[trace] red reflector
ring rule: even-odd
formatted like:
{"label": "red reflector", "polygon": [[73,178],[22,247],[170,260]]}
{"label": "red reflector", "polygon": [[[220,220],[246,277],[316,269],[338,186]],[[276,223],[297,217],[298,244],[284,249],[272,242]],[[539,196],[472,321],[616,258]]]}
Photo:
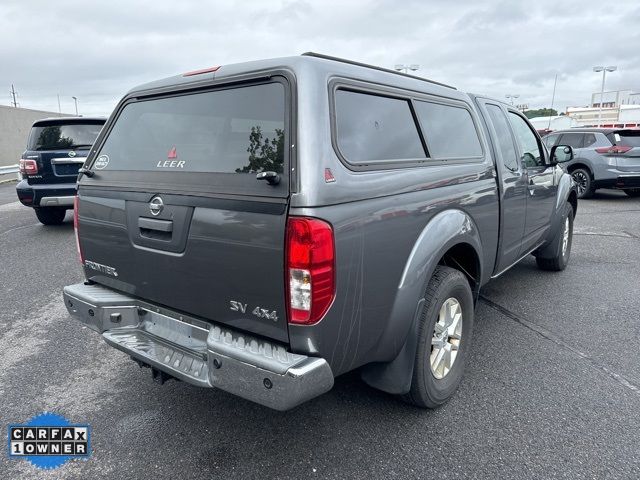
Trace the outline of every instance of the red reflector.
{"label": "red reflector", "polygon": [[335,262],[333,229],[330,224],[318,219],[302,217],[289,217],[287,225],[287,294],[289,306],[289,323],[311,325],[320,321],[332,303],[335,295]]}
{"label": "red reflector", "polygon": [[170,159],[176,159],[177,157],[177,151],[175,146],[171,148],[171,149],[168,153],[167,158]]}
{"label": "red reflector", "polygon": [[324,171],[324,179],[326,183],[332,183],[336,181],[330,168],[325,168]]}
{"label": "red reflector", "polygon": [[217,71],[220,67],[221,66],[215,66],[213,67],[187,72],[182,75],[184,77],[197,75],[207,73],[212,73]]}
{"label": "red reflector", "polygon": [[82,250],[80,245],[79,236],[79,211],[78,213],[79,205],[79,198],[77,194],[74,198],[74,205],[73,220],[75,237],[78,256],[81,264],[84,265],[84,259]]}

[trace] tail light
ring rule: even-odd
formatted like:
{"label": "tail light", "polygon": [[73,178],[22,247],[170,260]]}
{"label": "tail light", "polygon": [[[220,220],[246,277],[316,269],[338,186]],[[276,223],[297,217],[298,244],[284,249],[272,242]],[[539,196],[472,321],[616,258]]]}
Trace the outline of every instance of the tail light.
{"label": "tail light", "polygon": [[633,148],[629,146],[617,145],[613,145],[615,146],[607,147],[603,147],[597,148],[594,150],[598,153],[603,154],[622,154],[627,152],[631,150]]}
{"label": "tail light", "polygon": [[19,170],[21,174],[34,175],[38,173],[38,166],[36,160],[24,159],[20,159],[19,164]]}
{"label": "tail light", "polygon": [[81,264],[84,265],[84,258],[79,239],[79,215],[78,211],[79,203],[79,198],[77,194],[74,198],[74,205],[73,220],[75,237],[77,250],[79,259]]}
{"label": "tail light", "polygon": [[335,266],[334,237],[331,225],[319,219],[302,217],[289,217],[287,227],[287,270],[289,313],[289,322],[293,324],[311,325],[320,321],[330,306],[335,296]]}

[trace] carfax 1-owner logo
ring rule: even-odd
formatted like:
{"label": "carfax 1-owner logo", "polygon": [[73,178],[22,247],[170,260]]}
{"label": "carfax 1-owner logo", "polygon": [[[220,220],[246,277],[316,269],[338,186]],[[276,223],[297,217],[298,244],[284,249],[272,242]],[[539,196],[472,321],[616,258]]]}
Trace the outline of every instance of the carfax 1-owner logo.
{"label": "carfax 1-owner logo", "polygon": [[25,424],[16,424],[8,426],[8,454],[11,459],[26,459],[38,468],[51,469],[59,467],[69,460],[75,458],[88,458],[91,452],[90,441],[90,429],[88,425],[72,424],[63,416],[53,413],[46,412],[35,416]]}

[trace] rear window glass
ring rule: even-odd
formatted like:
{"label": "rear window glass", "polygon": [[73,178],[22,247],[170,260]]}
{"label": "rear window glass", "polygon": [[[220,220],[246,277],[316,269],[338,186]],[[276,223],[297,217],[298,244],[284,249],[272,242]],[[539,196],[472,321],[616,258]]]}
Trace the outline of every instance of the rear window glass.
{"label": "rear window glass", "polygon": [[590,134],[585,134],[584,139],[584,147],[588,147],[596,143],[596,138],[594,134],[592,134],[588,133]]}
{"label": "rear window glass", "polygon": [[97,169],[114,170],[170,171],[246,174],[268,171],[283,173],[285,153],[285,91],[282,83],[270,83],[237,88],[170,97],[131,103],[125,106],[100,151],[93,166]]}
{"label": "rear window glass", "polygon": [[437,159],[455,158],[478,157],[482,156],[482,149],[478,135],[469,111],[463,108],[453,106],[421,101],[416,101],[415,106],[417,114],[423,129],[429,151],[431,157]]}
{"label": "rear window glass", "polygon": [[567,133],[562,135],[559,143],[563,145],[569,146],[575,149],[583,147],[584,137],[583,133]]}
{"label": "rear window glass", "polygon": [[615,144],[617,145],[635,147],[640,147],[640,130],[636,131],[625,131],[617,132],[613,134],[615,140]]}
{"label": "rear window glass", "polygon": [[420,139],[416,124],[407,100],[398,99],[344,90],[338,90],[335,97],[337,140],[339,149],[349,163],[362,164],[391,161],[426,159],[426,155]]}
{"label": "rear window glass", "polygon": [[84,123],[62,124],[48,124],[34,126],[30,132],[27,149],[30,150],[47,150],[70,149],[84,147],[88,148],[92,146],[104,123]]}

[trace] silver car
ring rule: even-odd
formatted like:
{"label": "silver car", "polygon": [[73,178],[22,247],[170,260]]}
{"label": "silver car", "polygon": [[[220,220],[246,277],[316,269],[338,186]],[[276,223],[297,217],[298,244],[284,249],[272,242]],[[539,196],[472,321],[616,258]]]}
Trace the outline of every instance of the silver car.
{"label": "silver car", "polygon": [[599,188],[608,188],[621,189],[628,195],[634,197],[640,196],[640,129],[586,128],[556,131],[544,137],[543,141],[549,149],[556,145],[566,145],[571,146],[574,152],[574,159],[564,164],[578,186],[578,192],[579,198],[588,198]]}

